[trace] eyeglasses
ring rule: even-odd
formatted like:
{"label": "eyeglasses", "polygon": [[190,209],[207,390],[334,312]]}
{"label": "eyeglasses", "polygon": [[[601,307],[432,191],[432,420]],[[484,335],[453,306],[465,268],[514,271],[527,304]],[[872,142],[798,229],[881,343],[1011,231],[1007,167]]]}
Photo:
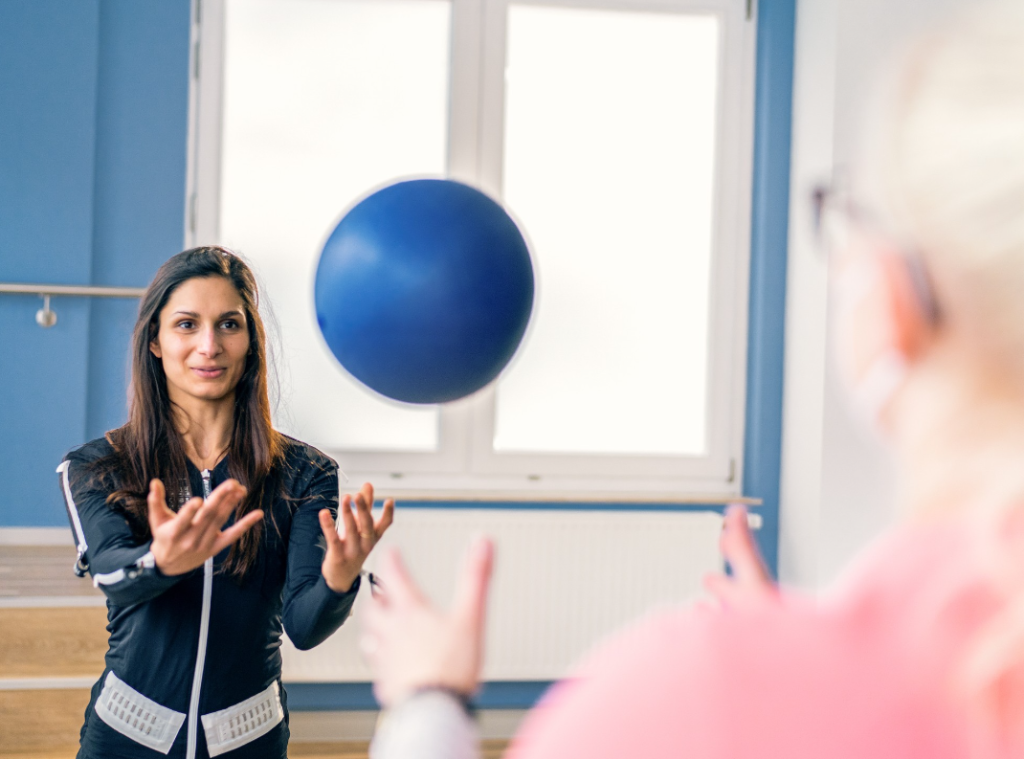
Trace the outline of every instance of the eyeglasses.
{"label": "eyeglasses", "polygon": [[924,313],[930,324],[939,324],[941,312],[935,296],[930,276],[920,253],[912,246],[900,242],[872,212],[857,203],[846,193],[831,185],[819,184],[812,189],[810,196],[814,237],[818,249],[827,255],[831,251],[846,248],[857,235],[883,241],[898,252],[906,267],[913,288]]}

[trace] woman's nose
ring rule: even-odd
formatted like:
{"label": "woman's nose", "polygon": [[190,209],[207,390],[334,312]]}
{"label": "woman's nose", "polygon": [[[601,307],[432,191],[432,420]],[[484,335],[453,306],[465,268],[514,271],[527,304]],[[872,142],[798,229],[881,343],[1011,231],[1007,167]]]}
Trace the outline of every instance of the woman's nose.
{"label": "woman's nose", "polygon": [[211,357],[218,355],[220,351],[219,339],[215,329],[212,327],[202,330],[200,337],[199,348],[199,352],[203,355]]}

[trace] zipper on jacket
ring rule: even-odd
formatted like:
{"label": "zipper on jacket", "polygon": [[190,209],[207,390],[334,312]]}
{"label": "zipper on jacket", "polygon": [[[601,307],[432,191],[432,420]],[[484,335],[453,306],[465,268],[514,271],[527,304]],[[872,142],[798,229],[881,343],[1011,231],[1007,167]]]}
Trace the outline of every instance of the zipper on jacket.
{"label": "zipper on jacket", "polygon": [[[196,662],[188,714],[187,759],[195,759],[197,750],[199,712],[199,702],[208,637],[213,575],[213,557],[204,561],[204,573],[201,620]],[[204,500],[209,499],[211,492],[211,473],[208,468],[201,472],[203,487]]]}

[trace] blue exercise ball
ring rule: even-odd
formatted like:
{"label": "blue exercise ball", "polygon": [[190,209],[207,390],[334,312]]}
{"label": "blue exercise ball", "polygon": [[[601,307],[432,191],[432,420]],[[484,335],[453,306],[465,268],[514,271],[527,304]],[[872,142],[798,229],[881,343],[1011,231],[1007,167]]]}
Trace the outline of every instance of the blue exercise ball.
{"label": "blue exercise ball", "polygon": [[391,184],[360,201],[341,219],[324,245],[316,273],[315,304],[319,327],[333,354],[348,372],[374,391],[398,401],[423,404],[448,402],[470,395],[494,380],[514,354],[527,328],[534,298],[534,276],[528,248],[516,224],[495,200],[466,185],[448,180],[420,179]]}

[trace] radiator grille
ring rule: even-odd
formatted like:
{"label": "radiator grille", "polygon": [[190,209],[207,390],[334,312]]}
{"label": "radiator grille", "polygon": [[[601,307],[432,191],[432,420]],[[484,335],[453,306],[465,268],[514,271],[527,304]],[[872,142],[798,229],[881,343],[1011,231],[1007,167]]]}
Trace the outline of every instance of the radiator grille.
{"label": "radiator grille", "polygon": [[[444,606],[450,602],[456,572],[470,537],[481,532],[491,536],[497,544],[496,564],[489,607],[485,680],[546,680],[560,678],[598,639],[657,605],[685,601],[699,593],[702,574],[722,569],[717,545],[722,519],[717,512],[586,511],[423,509],[401,510],[381,545],[397,545],[425,593]],[[370,680],[369,672],[358,652],[359,616],[370,595],[360,592],[352,617],[335,636],[311,651],[299,652],[286,642],[284,649],[284,679],[293,682],[346,682]],[[375,569],[372,556],[366,569]]]}

